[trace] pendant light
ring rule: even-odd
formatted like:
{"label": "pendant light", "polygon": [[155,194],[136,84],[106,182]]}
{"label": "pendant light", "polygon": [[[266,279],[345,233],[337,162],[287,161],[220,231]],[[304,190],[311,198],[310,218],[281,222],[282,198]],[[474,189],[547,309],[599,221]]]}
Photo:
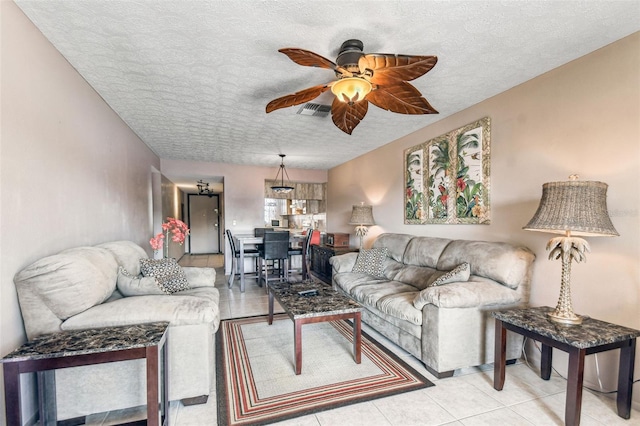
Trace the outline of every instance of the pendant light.
{"label": "pendant light", "polygon": [[[289,185],[285,185],[284,179],[285,173],[289,182],[290,179],[287,172],[285,168],[284,162],[285,154],[278,154],[281,158],[281,164],[276,175],[275,180],[275,185],[271,186],[271,188],[274,192],[284,194],[291,192],[295,188]],[[280,184],[278,184],[278,179],[279,175],[281,179]]]}

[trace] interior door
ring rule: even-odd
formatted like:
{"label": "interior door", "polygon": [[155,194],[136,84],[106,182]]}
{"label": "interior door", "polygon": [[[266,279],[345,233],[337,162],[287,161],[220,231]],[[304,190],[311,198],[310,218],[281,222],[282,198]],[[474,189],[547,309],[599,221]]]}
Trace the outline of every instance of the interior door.
{"label": "interior door", "polygon": [[219,195],[205,196],[207,195],[189,195],[189,202],[190,244],[190,250],[191,254],[201,254],[220,253],[220,204]]}

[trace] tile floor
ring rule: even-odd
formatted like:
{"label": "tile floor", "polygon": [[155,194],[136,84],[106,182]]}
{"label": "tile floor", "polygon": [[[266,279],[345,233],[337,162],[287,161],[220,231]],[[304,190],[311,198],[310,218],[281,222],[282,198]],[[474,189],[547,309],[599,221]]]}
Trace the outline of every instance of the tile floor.
{"label": "tile floor", "polygon": [[[320,426],[345,425],[365,425],[369,426],[386,425],[475,425],[563,425],[566,381],[554,373],[549,381],[540,380],[538,371],[521,362],[507,367],[505,389],[499,392],[493,389],[493,370],[492,365],[464,370],[450,378],[439,380],[430,375],[419,361],[377,333],[364,323],[363,330],[391,349],[437,385],[429,388],[327,411],[283,422],[278,425]],[[220,291],[221,318],[230,318],[266,314],[268,301],[264,289],[257,286],[254,280],[248,280],[245,294],[240,293],[238,284],[229,290],[221,268],[221,260],[204,259],[199,256],[186,256],[181,261],[182,265],[205,266],[216,266],[218,274],[216,284]],[[585,426],[608,425],[640,426],[640,410],[634,409],[628,421],[617,416],[614,399],[584,389],[583,398],[581,424]],[[170,424],[181,426],[216,425],[215,384],[212,384],[212,393],[207,404],[185,407],[179,403],[172,403],[170,413]],[[101,424],[109,424],[112,419],[106,418]]]}

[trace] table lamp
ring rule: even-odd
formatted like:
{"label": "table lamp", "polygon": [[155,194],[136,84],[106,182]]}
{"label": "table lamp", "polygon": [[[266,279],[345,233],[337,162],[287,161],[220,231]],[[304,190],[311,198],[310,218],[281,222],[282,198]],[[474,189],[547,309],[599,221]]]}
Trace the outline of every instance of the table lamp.
{"label": "table lamp", "polygon": [[361,203],[361,205],[353,205],[351,217],[349,223],[351,225],[357,225],[355,229],[356,236],[360,236],[360,251],[363,247],[363,238],[368,232],[367,226],[375,225],[375,223],[372,214],[372,206]]}
{"label": "table lamp", "polygon": [[562,269],[560,295],[555,310],[549,314],[550,320],[564,325],[576,325],[582,323],[582,318],[575,314],[572,307],[570,285],[571,262],[574,260],[578,263],[586,260],[585,252],[589,252],[590,248],[587,241],[576,236],[619,236],[608,215],[606,201],[607,184],[595,181],[578,181],[578,175],[571,175],[569,181],[544,183],[542,197],[537,210],[533,217],[523,229],[527,230],[563,234],[563,236],[552,238],[547,244],[546,249],[550,250],[549,259],[562,259]]}

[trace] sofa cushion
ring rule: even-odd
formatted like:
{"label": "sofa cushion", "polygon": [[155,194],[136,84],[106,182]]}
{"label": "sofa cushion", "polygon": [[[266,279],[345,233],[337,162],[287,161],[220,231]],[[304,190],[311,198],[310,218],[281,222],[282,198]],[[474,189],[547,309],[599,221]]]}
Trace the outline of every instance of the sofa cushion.
{"label": "sofa cushion", "polygon": [[450,270],[464,262],[468,262],[471,266],[471,274],[488,278],[497,281],[506,286],[513,289],[517,288],[519,284],[525,280],[530,268],[529,267],[535,256],[527,249],[500,242],[492,242],[461,240],[454,240],[446,247],[439,259],[437,269],[442,270]]}
{"label": "sofa cushion", "polygon": [[418,290],[414,287],[407,284],[396,281],[377,281],[355,287],[348,293],[357,301],[363,303],[366,305],[372,305],[377,306],[377,302],[383,297],[400,293],[416,293]]}
{"label": "sofa cushion", "polygon": [[183,290],[188,289],[189,285],[185,273],[174,258],[169,258],[165,259],[140,259],[140,269],[143,276],[148,277],[154,277],[157,281],[160,288],[167,293],[174,293]]}
{"label": "sofa cushion", "polygon": [[[439,276],[437,271],[433,268],[410,265],[403,265],[397,272],[393,278],[394,280],[409,284],[418,289],[421,290],[427,287],[429,283]],[[433,278],[435,274],[437,276]]]}
{"label": "sofa cushion", "polygon": [[333,278],[337,286],[344,290],[346,293],[351,294],[354,288],[363,285],[368,285],[376,283],[388,282],[388,280],[381,278],[376,278],[366,274],[350,272],[345,272],[347,273],[342,273],[333,275]]}
{"label": "sofa cushion", "polygon": [[378,236],[373,245],[374,248],[379,248],[386,247],[388,250],[388,256],[393,259],[399,262],[403,262],[404,253],[408,243],[413,237],[412,235],[402,234],[385,233]]}
{"label": "sofa cushion", "polygon": [[[212,323],[216,325],[219,320],[219,307],[213,300],[187,295],[148,295],[150,296],[127,297],[108,303],[98,305],[70,318],[61,325],[62,330],[71,330],[95,327],[102,327],[126,325],[160,321],[169,321],[171,326],[184,325],[194,325],[206,323]],[[214,293],[219,291],[214,288],[201,288]]]}
{"label": "sofa cushion", "polygon": [[160,287],[158,282],[155,277],[134,276],[130,274],[123,267],[119,267],[117,282],[117,288],[120,293],[126,297],[148,295],[154,294],[160,295],[169,293],[165,291]]}
{"label": "sofa cushion", "polygon": [[468,281],[470,274],[470,264],[465,262],[450,271],[437,271],[429,278],[428,286],[436,286],[443,285],[454,282],[461,282]]}
{"label": "sofa cushion", "polygon": [[440,257],[443,251],[452,240],[448,239],[429,237],[414,237],[407,245],[402,262],[407,265],[424,266],[436,269]]}
{"label": "sofa cushion", "polygon": [[113,242],[104,243],[96,246],[97,247],[105,249],[112,253],[118,264],[126,269],[131,274],[135,276],[140,275],[140,259],[145,259],[149,257],[143,248],[131,241],[115,241]]}
{"label": "sofa cushion", "polygon": [[359,252],[354,266],[352,272],[362,273],[376,277],[384,278],[383,269],[383,261],[387,256],[388,252],[387,248],[373,248],[371,249],[364,249]]}
{"label": "sofa cushion", "polygon": [[94,247],[81,247],[43,258],[26,267],[13,278],[17,286],[25,285],[34,287],[34,291],[57,317],[64,320],[106,300],[112,294],[116,287],[117,270],[118,266],[113,256],[106,250]]}

